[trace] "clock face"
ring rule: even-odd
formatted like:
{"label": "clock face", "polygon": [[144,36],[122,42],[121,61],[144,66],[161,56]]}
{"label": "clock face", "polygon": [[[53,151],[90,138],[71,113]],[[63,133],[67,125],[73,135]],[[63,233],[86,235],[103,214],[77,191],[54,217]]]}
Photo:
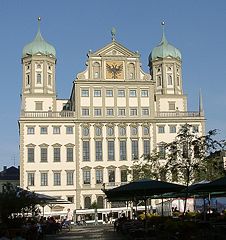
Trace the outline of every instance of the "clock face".
{"label": "clock face", "polygon": [[121,61],[107,61],[106,64],[106,78],[109,79],[123,79],[124,75],[123,62]]}

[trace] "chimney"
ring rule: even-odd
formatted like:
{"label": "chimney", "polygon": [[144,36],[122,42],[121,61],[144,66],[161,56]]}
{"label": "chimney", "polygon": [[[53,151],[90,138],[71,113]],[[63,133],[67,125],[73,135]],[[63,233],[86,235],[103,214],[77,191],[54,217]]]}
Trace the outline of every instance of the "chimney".
{"label": "chimney", "polygon": [[3,166],[3,170],[4,172],[7,168],[7,166]]}

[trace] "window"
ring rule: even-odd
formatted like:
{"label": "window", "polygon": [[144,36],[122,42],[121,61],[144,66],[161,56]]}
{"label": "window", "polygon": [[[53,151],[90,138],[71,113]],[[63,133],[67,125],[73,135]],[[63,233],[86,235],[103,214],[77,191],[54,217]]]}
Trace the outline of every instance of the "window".
{"label": "window", "polygon": [[41,64],[37,64],[37,69],[41,69]]}
{"label": "window", "polygon": [[94,97],[101,97],[101,90],[94,90]]}
{"label": "window", "polygon": [[37,73],[36,80],[37,84],[41,84],[41,73]]}
{"label": "window", "polygon": [[61,173],[59,172],[54,172],[54,178],[53,185],[56,186],[60,186],[61,184]]}
{"label": "window", "polygon": [[104,198],[102,196],[98,196],[97,199],[97,208],[102,209],[100,208],[104,208]]}
{"label": "window", "polygon": [[67,158],[67,162],[73,162],[73,147],[68,147],[66,148]]}
{"label": "window", "polygon": [[35,110],[43,110],[43,102],[35,102]]}
{"label": "window", "polygon": [[48,157],[48,149],[45,147],[41,147],[40,151],[41,149],[41,162],[47,162],[47,157],[48,159],[47,155]]}
{"label": "window", "polygon": [[48,85],[52,86],[51,85],[52,79],[51,74],[48,74]]}
{"label": "window", "polygon": [[138,155],[139,157],[138,152],[138,140],[132,140],[132,160],[138,159]]}
{"label": "window", "polygon": [[165,159],[165,146],[164,145],[160,145],[159,148],[159,155],[160,159]]}
{"label": "window", "polygon": [[53,151],[54,153],[54,157],[53,161],[56,162],[60,162],[61,158],[60,159],[61,155],[60,157],[61,153],[60,148],[58,147],[54,147]]}
{"label": "window", "polygon": [[193,132],[194,133],[198,133],[199,131],[199,125],[194,125],[192,126]]}
{"label": "window", "polygon": [[109,109],[108,107],[107,112],[107,114],[105,115],[110,116],[114,116],[114,110],[113,109]]}
{"label": "window", "polygon": [[149,127],[145,126],[143,128],[143,135],[149,135]]}
{"label": "window", "polygon": [[29,147],[27,150],[28,156],[28,162],[34,162],[34,148],[33,147]]}
{"label": "window", "polygon": [[126,127],[119,127],[119,135],[121,136],[125,136],[126,134]]}
{"label": "window", "polygon": [[99,107],[98,109],[94,109],[94,116],[101,116],[101,109]]}
{"label": "window", "polygon": [[102,135],[102,131],[101,127],[95,127],[95,132],[96,136],[101,136]]}
{"label": "window", "polygon": [[128,64],[128,78],[130,79],[134,79],[135,77],[135,67],[133,63],[129,63],[131,64]]}
{"label": "window", "polygon": [[102,161],[102,141],[95,141],[95,147],[96,157],[96,161]]}
{"label": "window", "polygon": [[148,158],[146,157],[150,156],[150,140],[144,140],[143,143],[143,149],[144,147],[143,152],[144,158]]}
{"label": "window", "polygon": [[176,125],[170,125],[169,128],[169,132],[172,133],[176,133]]}
{"label": "window", "polygon": [[35,132],[35,128],[33,127],[28,127],[27,130],[27,134],[30,135],[32,134],[32,136]]}
{"label": "window", "polygon": [[107,127],[107,135],[109,136],[113,136],[114,134],[114,128],[112,127]]}
{"label": "window", "polygon": [[72,171],[68,171],[66,172],[67,180],[67,185],[73,185],[74,183],[74,172]]}
{"label": "window", "polygon": [[175,102],[169,102],[169,110],[175,110],[176,109],[175,106]]}
{"label": "window", "polygon": [[119,108],[118,111],[118,115],[121,116],[125,116],[126,114],[126,109],[124,108]]}
{"label": "window", "polygon": [[84,198],[84,207],[85,209],[89,209],[91,206],[91,198],[87,196],[87,197]]}
{"label": "window", "polygon": [[53,129],[53,134],[60,134],[60,127],[56,126],[54,126]]}
{"label": "window", "polygon": [[103,170],[101,169],[96,169],[96,184],[102,184],[103,182]]}
{"label": "window", "polygon": [[40,127],[40,134],[47,134],[48,132],[48,128],[46,127]]}
{"label": "window", "polygon": [[40,180],[40,185],[43,186],[48,186],[48,173],[41,173]]}
{"label": "window", "polygon": [[157,76],[157,86],[161,86],[162,85],[161,76]]}
{"label": "window", "polygon": [[85,89],[82,89],[81,94],[82,97],[89,97],[89,90]]}
{"label": "window", "polygon": [[188,158],[188,145],[187,144],[183,144],[183,150],[182,148],[183,153],[182,154],[183,158]]}
{"label": "window", "polygon": [[138,128],[133,126],[132,128],[131,126],[131,135],[137,135],[138,133]]}
{"label": "window", "polygon": [[179,87],[180,83],[180,79],[178,75],[177,77],[177,84]]}
{"label": "window", "polygon": [[89,109],[87,108],[83,108],[82,111],[82,116],[89,116]]}
{"label": "window", "polygon": [[94,62],[93,65],[93,71],[94,79],[100,78],[100,63],[96,62]]}
{"label": "window", "polygon": [[123,141],[120,141],[120,160],[126,160],[127,156],[127,147],[126,149],[127,144],[126,146],[127,143],[124,139]]}
{"label": "window", "polygon": [[52,71],[51,70],[51,65],[48,65],[48,70]]}
{"label": "window", "polygon": [[28,73],[26,76],[26,85],[30,85],[30,77]]}
{"label": "window", "polygon": [[125,97],[125,90],[118,90],[118,97]]}
{"label": "window", "polygon": [[89,136],[89,128],[87,127],[83,127],[83,136]]}
{"label": "window", "polygon": [[162,133],[160,134],[165,133],[165,126],[158,126],[158,133]]}
{"label": "window", "polygon": [[83,141],[83,161],[90,161],[90,150],[89,141]]}
{"label": "window", "polygon": [[34,186],[35,184],[35,173],[27,173],[27,177],[28,177],[27,181],[28,181],[27,185],[30,186]]}
{"label": "window", "polygon": [[136,108],[132,108],[131,110],[130,108],[130,116],[137,116],[137,109]]}
{"label": "window", "polygon": [[114,161],[115,159],[114,154],[115,150],[114,141],[108,141],[108,160],[110,161]]}
{"label": "window", "polygon": [[91,183],[90,179],[91,181],[91,177],[90,170],[83,170],[83,184],[89,184]]}
{"label": "window", "polygon": [[108,172],[108,179],[109,183],[115,183],[115,170],[113,169],[109,169]]}
{"label": "window", "polygon": [[73,127],[69,126],[67,126],[66,129],[66,134],[73,134]]}
{"label": "window", "polygon": [[148,97],[149,96],[148,91],[149,90],[141,90],[141,97]]}
{"label": "window", "polygon": [[126,169],[122,169],[121,172],[121,183],[126,183],[127,181],[127,170]]}
{"label": "window", "polygon": [[130,97],[136,97],[136,90],[130,90]]}
{"label": "window", "polygon": [[68,201],[72,203],[74,203],[74,197],[72,196],[68,196],[67,198],[67,202]]}
{"label": "window", "polygon": [[106,90],[106,97],[113,97],[113,90]]}
{"label": "window", "polygon": [[143,108],[142,111],[142,115],[145,116],[149,116],[149,109],[147,108]]}
{"label": "window", "polygon": [[173,85],[172,76],[171,74],[168,74],[168,85]]}

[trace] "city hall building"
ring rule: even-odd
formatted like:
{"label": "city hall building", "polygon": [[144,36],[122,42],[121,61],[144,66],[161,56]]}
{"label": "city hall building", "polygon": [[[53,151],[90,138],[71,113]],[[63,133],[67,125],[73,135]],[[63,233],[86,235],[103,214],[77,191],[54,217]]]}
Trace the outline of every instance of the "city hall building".
{"label": "city hall building", "polygon": [[168,42],[163,31],[161,42],[152,51],[149,56],[149,72],[145,73],[141,67],[140,54],[128,49],[115,39],[115,31],[112,29],[112,41],[95,52],[89,51],[87,59],[84,55],[84,62],[87,66],[85,71],[77,73],[77,77],[73,81],[73,85],[69,99],[57,99],[55,75],[56,63],[56,52],[54,47],[44,40],[39,29],[34,40],[23,48],[22,59],[23,78],[22,76],[21,111],[19,120],[20,142],[20,187],[33,191],[70,200],[72,209],[87,209],[95,200],[100,208],[105,208],[111,206],[106,202],[102,187],[109,188],[126,183],[132,179],[128,170],[132,169],[134,160],[140,159],[156,148],[159,152],[164,151],[163,143],[167,143],[173,141],[181,125],[188,123],[192,125],[195,131],[205,134],[205,120],[201,97],[197,111],[187,111],[187,97],[183,94],[182,79],[182,57],[180,51]]}

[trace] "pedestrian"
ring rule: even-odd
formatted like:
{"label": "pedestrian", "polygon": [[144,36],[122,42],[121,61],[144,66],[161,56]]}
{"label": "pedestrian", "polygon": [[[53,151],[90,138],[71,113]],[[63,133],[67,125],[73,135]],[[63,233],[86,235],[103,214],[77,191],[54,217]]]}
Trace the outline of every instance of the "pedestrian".
{"label": "pedestrian", "polygon": [[68,225],[69,229],[70,232],[71,229],[71,223],[73,219],[73,214],[70,209],[71,208],[68,208],[66,217],[66,221]]}

